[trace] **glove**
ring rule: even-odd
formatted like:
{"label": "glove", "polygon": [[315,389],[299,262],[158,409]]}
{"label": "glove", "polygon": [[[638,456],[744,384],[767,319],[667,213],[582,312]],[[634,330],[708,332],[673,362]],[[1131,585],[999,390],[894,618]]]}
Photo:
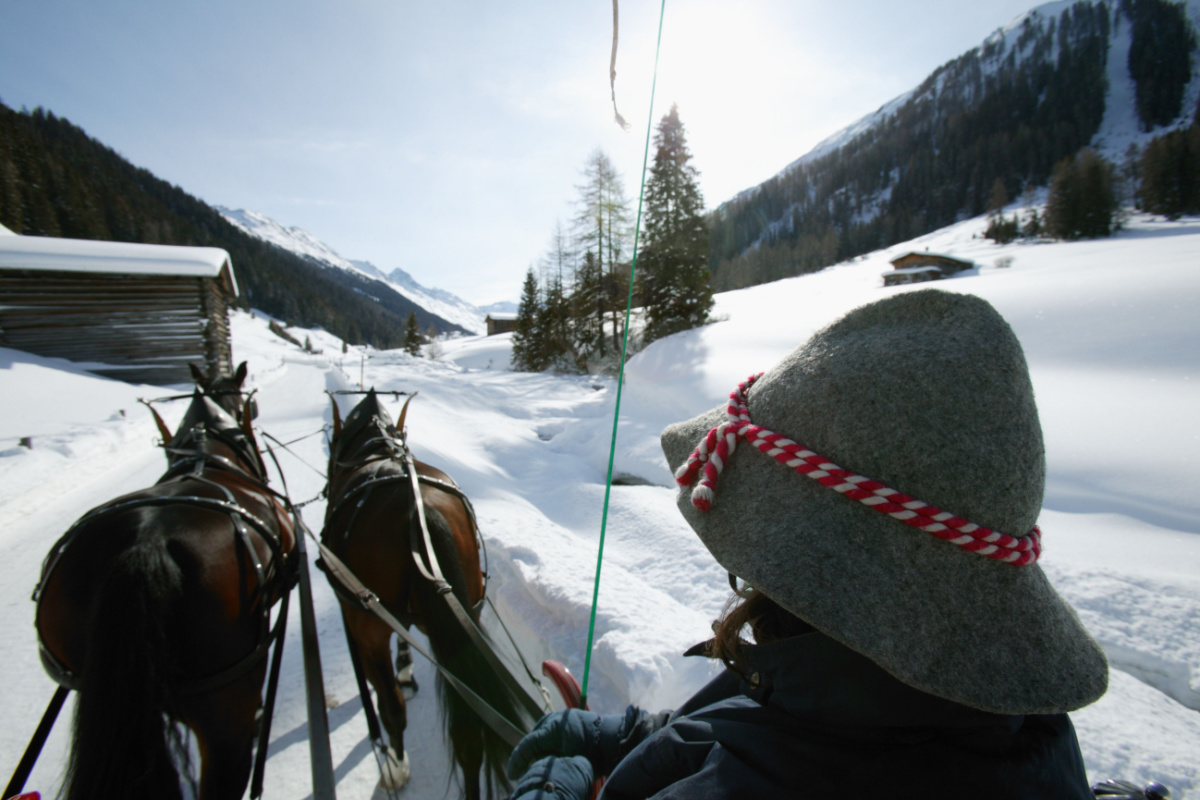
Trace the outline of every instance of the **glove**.
{"label": "glove", "polygon": [[581,755],[562,758],[548,757],[535,761],[516,784],[509,800],[590,800],[593,781],[593,769],[589,760]]}
{"label": "glove", "polygon": [[585,756],[589,761],[595,775],[608,775],[619,761],[619,748],[622,740],[643,713],[631,705],[623,715],[602,715],[577,709],[569,709],[553,712],[543,717],[534,729],[521,740],[511,754],[507,766],[508,776],[513,779],[525,773],[533,761],[548,756]]}

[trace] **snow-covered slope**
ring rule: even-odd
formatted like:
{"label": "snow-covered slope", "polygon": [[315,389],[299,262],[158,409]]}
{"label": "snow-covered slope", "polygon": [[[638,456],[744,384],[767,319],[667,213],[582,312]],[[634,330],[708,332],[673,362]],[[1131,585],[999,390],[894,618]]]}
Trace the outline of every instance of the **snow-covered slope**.
{"label": "snow-covered slope", "polygon": [[[665,425],[717,406],[746,374],[768,368],[820,327],[860,304],[918,287],[883,287],[880,276],[899,249],[946,251],[983,265],[934,285],[986,298],[1010,321],[1027,354],[1046,443],[1047,485],[1042,516],[1045,573],[1107,652],[1112,667],[1109,693],[1073,716],[1090,778],[1164,782],[1177,798],[1200,798],[1200,494],[1200,314],[1200,217],[1165,223],[1138,216],[1112,240],[998,246],[980,236],[987,222],[976,218],[817,273],[717,296],[716,323],[658,341],[630,360],[622,403],[615,470],[648,483],[612,489],[589,691],[593,709],[615,713],[631,701],[655,710],[677,704],[711,675],[712,666],[681,651],[705,637],[728,592],[726,577],[679,515],[657,436]],[[269,334],[266,319],[239,313],[232,320],[234,356],[248,360],[261,414],[256,424],[290,446],[278,454],[293,497],[314,529],[320,528],[329,402],[323,390],[365,386],[420,392],[408,411],[409,440],[418,456],[450,472],[473,500],[487,544],[491,596],[531,663],[553,657],[582,673],[616,388],[611,378],[510,372],[506,368],[509,336],[466,337],[443,344],[439,360],[353,347],[344,355],[336,337],[311,330],[314,354]],[[72,521],[94,505],[153,482],[165,465],[151,418],[135,401],[171,392],[100,380],[63,362],[0,349],[0,418],[9,420],[0,443],[0,637],[8,645],[0,665],[0,770],[11,770],[54,688],[38,662],[29,596],[45,553]],[[313,573],[339,797],[382,797],[334,597],[325,579]],[[293,603],[265,786],[273,799],[297,800],[311,795],[297,603]],[[413,783],[403,792],[407,800],[453,797],[430,667],[417,660],[422,689],[408,705]],[[61,778],[69,708],[54,732],[28,787],[49,796]],[[161,404],[168,425],[178,424],[183,403]],[[15,437],[33,434],[33,450],[17,447]],[[484,621],[504,640],[488,610]]]}
{"label": "snow-covered slope", "polygon": [[260,212],[216,206],[217,210],[230,222],[249,234],[282,248],[327,266],[356,273],[385,284],[394,291],[430,312],[471,332],[482,333],[486,330],[483,313],[470,303],[445,290],[427,288],[418,283],[405,271],[397,269],[387,275],[370,262],[345,259],[306,230],[298,227],[286,227]]}

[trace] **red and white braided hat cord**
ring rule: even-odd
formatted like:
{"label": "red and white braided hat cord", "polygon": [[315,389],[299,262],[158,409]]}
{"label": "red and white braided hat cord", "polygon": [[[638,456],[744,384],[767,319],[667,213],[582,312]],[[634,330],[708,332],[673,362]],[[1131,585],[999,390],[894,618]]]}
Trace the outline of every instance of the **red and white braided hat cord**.
{"label": "red and white braided hat cord", "polygon": [[696,483],[691,495],[693,505],[703,511],[709,511],[720,474],[740,439],[744,439],[766,455],[823,485],[871,508],[972,552],[1018,566],[1036,563],[1041,551],[1041,531],[1036,525],[1025,537],[1018,538],[977,525],[890,488],[878,482],[842,469],[825,458],[782,436],[752,423],[747,406],[747,392],[762,373],[750,377],[731,394],[727,412],[729,420],[711,430],[676,473],[676,482],[685,487]]}

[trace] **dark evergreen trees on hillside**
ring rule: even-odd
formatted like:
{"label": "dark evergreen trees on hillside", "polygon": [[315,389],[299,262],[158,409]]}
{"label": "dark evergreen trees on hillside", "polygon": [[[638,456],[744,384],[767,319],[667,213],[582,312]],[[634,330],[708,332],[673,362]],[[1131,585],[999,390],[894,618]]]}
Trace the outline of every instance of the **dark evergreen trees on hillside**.
{"label": "dark evergreen trees on hillside", "polygon": [[18,234],[145,243],[219,247],[229,251],[245,307],[253,306],[293,324],[323,328],[353,344],[368,342],[380,348],[400,347],[405,316],[414,312],[422,325],[436,324],[451,330],[461,330],[365,277],[321,266],[248,235],[225,220],[215,209],[144,170],[136,167],[68,121],[40,109],[18,113],[0,103],[0,222]]}
{"label": "dark evergreen trees on hillside", "polygon": [[1113,187],[1113,166],[1086,147],[1078,155],[1063,160],[1056,166],[1051,184],[1045,222],[1047,230],[1052,236],[1063,239],[1098,238],[1111,235],[1117,205]]}
{"label": "dark evergreen trees on hillside", "polygon": [[1142,182],[1140,195],[1145,210],[1174,219],[1186,214],[1200,214],[1200,123],[1193,123],[1189,128],[1170,132],[1153,140],[1146,148],[1141,161]]}
{"label": "dark evergreen trees on hillside", "polygon": [[1173,122],[1182,112],[1185,88],[1191,79],[1197,42],[1188,20],[1185,4],[1156,0],[1121,0],[1121,11],[1132,21],[1133,33],[1128,60],[1130,73],[1136,83],[1136,100],[1138,113],[1143,129],[1148,131]]}
{"label": "dark evergreen trees on hillside", "polygon": [[643,304],[646,316],[645,342],[649,343],[659,338],[704,324],[713,305],[708,264],[709,236],[703,213],[703,199],[697,182],[698,172],[692,164],[683,125],[679,118],[677,106],[673,106],[659,123],[655,137],[655,159],[645,186],[644,211],[644,240],[639,257]]}

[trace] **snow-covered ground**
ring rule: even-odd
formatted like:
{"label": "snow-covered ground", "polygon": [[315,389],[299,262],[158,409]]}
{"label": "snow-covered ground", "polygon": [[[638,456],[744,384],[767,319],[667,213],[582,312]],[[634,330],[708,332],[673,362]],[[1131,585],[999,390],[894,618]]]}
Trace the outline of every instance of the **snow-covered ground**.
{"label": "snow-covered ground", "polygon": [[[938,285],[987,298],[1013,324],[1030,362],[1047,444],[1044,568],[1110,655],[1111,689],[1101,701],[1073,715],[1091,778],[1157,779],[1181,797],[1200,797],[1200,494],[1200,218],[1168,223],[1138,218],[1111,241],[997,246],[976,237],[986,223],[978,218],[823,272],[718,296],[715,324],[656,343],[630,362],[619,425],[615,471],[645,483],[613,487],[589,691],[594,709],[615,712],[631,701],[653,709],[675,705],[709,677],[712,667],[679,653],[705,636],[728,591],[724,574],[678,516],[657,437],[664,425],[718,405],[746,374],[768,368],[815,330],[855,306],[908,288],[880,285],[890,254],[924,248],[975,260],[982,266]],[[488,546],[494,600],[531,663],[555,657],[581,675],[616,390],[612,379],[508,372],[508,336],[442,342],[438,361],[356,348],[342,355],[339,341],[319,331],[307,332],[323,354],[307,354],[268,333],[265,318],[239,314],[233,318],[233,353],[250,364],[250,383],[259,389],[260,427],[284,442],[306,436],[280,456],[292,497],[299,502],[318,495],[327,453],[320,431],[330,418],[326,389],[365,386],[420,393],[408,410],[410,440],[417,456],[452,473],[474,502]],[[0,634],[3,638],[0,774],[12,769],[54,688],[38,663],[30,597],[44,553],[78,515],[115,495],[152,483],[164,466],[153,423],[135,398],[170,394],[162,388],[129,386],[89,376],[67,363],[0,349]],[[339,797],[381,797],[333,594],[318,574],[314,582]],[[267,778],[269,797],[298,799],[310,795],[298,620],[291,621]],[[429,669],[420,664],[426,685],[411,702],[408,747],[415,777],[403,795],[411,799],[453,796]],[[63,717],[29,785],[52,793],[62,772],[67,717]],[[304,508],[310,526],[319,530],[324,508],[319,500]],[[162,407],[170,425],[184,412],[177,402]],[[15,447],[21,436],[32,436],[33,450]]]}

